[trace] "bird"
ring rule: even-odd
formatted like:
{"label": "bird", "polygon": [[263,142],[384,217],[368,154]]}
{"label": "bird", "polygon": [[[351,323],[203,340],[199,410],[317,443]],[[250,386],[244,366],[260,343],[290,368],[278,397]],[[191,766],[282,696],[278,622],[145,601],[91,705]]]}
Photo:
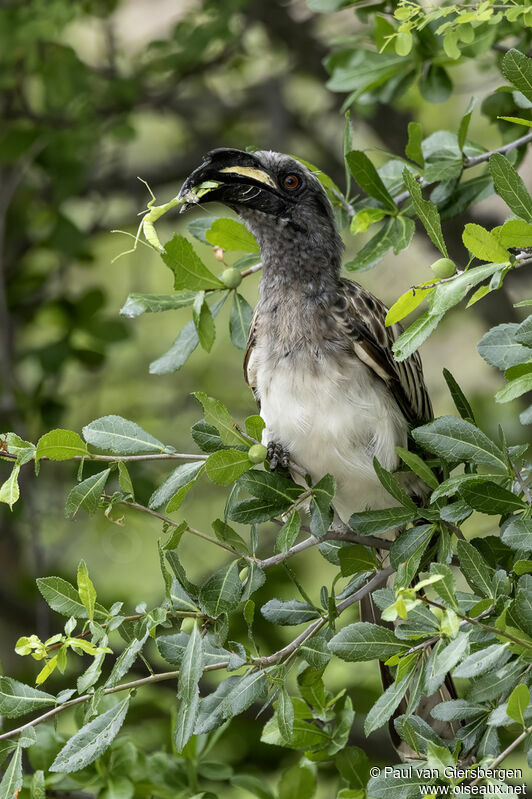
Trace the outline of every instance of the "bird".
{"label": "bird", "polygon": [[[392,347],[402,331],[400,324],[386,325],[387,306],[359,283],[341,276],[343,243],[336,227],[333,208],[321,181],[312,169],[291,156],[267,150],[249,152],[231,148],[217,148],[207,153],[201,165],[186,179],[179,196],[183,198],[194,188],[209,180],[213,186],[198,202],[220,202],[235,211],[259,243],[262,265],[258,302],[252,318],[243,369],[265,424],[262,443],[266,446],[270,469],[289,468],[295,461],[314,482],[330,473],[335,479],[334,509],[344,523],[356,512],[386,508],[399,504],[381,484],[374,467],[375,457],[389,472],[398,469],[397,446],[408,447],[410,429],[433,419],[432,406],[424,378],[421,360],[417,352],[399,363],[394,357]],[[411,472],[398,473],[406,491],[421,504],[427,497],[427,486]],[[361,619],[382,624],[370,597],[361,604]],[[452,685],[425,701],[427,715],[433,704],[456,695]],[[403,758],[405,748],[390,724],[393,743]],[[384,687],[390,684],[390,672],[380,663]],[[291,473],[296,482],[302,479],[299,473]]]}
{"label": "bird", "polygon": [[[199,200],[221,202],[235,210],[258,241],[263,266],[258,301],[252,320],[244,363],[245,378],[253,392],[265,424],[263,443],[267,446],[270,468],[287,467],[291,460],[302,466],[314,481],[330,473],[336,481],[334,505],[341,519],[347,522],[353,512],[390,507],[397,503],[380,483],[374,468],[374,457],[390,472],[398,468],[397,446],[406,447],[410,428],[431,420],[433,413],[418,352],[401,362],[395,361],[391,347],[402,331],[400,324],[385,326],[387,306],[359,284],[341,276],[343,244],[335,223],[333,208],[320,181],[311,169],[289,156],[269,151],[248,152],[220,147],[208,153],[204,161],[185,181],[180,196],[206,180],[219,183]],[[417,477],[404,475],[409,493],[424,496],[425,487]]]}

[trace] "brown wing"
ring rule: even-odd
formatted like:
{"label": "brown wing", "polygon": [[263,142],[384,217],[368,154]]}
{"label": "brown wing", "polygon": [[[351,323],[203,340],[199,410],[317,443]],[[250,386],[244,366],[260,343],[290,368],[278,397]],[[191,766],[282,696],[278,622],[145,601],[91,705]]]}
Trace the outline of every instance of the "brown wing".
{"label": "brown wing", "polygon": [[391,347],[403,330],[399,323],[386,328],[385,319],[388,310],[384,304],[360,285],[350,280],[342,279],[339,286],[339,295],[333,311],[338,325],[342,327],[353,342],[356,355],[383,380],[387,383],[403,413],[411,425],[418,425],[433,418],[431,402],[425,385],[421,361],[417,352],[402,362],[396,361]]}
{"label": "brown wing", "polygon": [[246,382],[250,388],[256,400],[259,412],[260,412],[260,403],[256,389],[256,370],[253,364],[253,357],[256,332],[256,326],[257,310],[255,310],[251,321],[247,344],[243,365],[244,371],[244,375]]}

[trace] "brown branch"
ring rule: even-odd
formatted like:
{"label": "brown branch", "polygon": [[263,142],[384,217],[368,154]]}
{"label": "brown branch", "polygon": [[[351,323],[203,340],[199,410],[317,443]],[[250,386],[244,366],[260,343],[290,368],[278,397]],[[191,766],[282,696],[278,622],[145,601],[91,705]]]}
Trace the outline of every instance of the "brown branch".
{"label": "brown branch", "polygon": [[[490,765],[486,767],[492,770],[496,768],[527,736],[532,730],[532,724],[520,734],[498,757],[494,759]],[[469,784],[469,787],[477,785],[484,777],[479,776]]]}

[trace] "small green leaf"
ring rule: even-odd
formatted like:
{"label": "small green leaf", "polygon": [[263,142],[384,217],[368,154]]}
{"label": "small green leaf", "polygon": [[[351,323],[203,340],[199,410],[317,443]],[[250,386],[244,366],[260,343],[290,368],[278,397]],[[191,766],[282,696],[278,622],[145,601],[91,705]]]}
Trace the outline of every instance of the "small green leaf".
{"label": "small green leaf", "polygon": [[206,267],[197,255],[189,241],[182,236],[176,234],[170,241],[165,244],[165,251],[161,256],[164,262],[174,274],[174,286],[175,290],[185,289],[197,291],[208,289],[221,289],[225,288],[224,284]]}
{"label": "small green leaf", "polygon": [[232,343],[239,349],[244,349],[246,348],[251,321],[253,314],[253,310],[249,304],[239,293],[235,291],[229,322],[230,335]]}
{"label": "small green leaf", "polygon": [[465,226],[462,238],[464,244],[471,253],[480,260],[499,263],[503,263],[509,261],[509,253],[499,242],[496,236],[478,224],[468,223]]}
{"label": "small green leaf", "polygon": [[8,718],[14,718],[46,707],[55,704],[55,697],[52,695],[7,677],[0,677],[0,714]]}
{"label": "small green leaf", "polygon": [[402,505],[406,508],[417,511],[417,507],[412,499],[401,486],[396,476],[382,467],[377,458],[373,458],[373,466],[380,482],[387,492]]}
{"label": "small green leaf", "polygon": [[175,732],[175,742],[177,750],[181,753],[194,731],[199,709],[199,690],[198,683],[203,671],[202,639],[198,625],[194,625],[190,635],[182,658],[178,686],[178,694],[179,704]]}
{"label": "small green leaf", "polygon": [[438,488],[438,482],[431,468],[415,453],[398,446],[397,445],[396,451],[401,459],[410,469],[413,472],[424,481],[426,485],[434,489]]}
{"label": "small green leaf", "polygon": [[390,211],[395,212],[397,207],[374,166],[368,157],[361,151],[353,150],[346,155],[346,160],[352,174],[362,190],[379,201]]}
{"label": "small green leaf", "polygon": [[396,639],[393,631],[379,625],[366,622],[360,622],[346,626],[329,641],[329,649],[336,655],[344,660],[357,662],[371,660],[376,658],[385,659],[395,654],[400,654],[410,648],[408,643]]}
{"label": "small green leaf", "polygon": [[506,157],[498,153],[494,153],[489,160],[489,167],[495,186],[497,192],[515,214],[528,222],[532,222],[532,199],[522,179]]}
{"label": "small green leaf", "polygon": [[472,114],[473,111],[476,104],[476,98],[472,97],[470,101],[467,109],[459,124],[458,137],[458,144],[461,151],[463,152],[464,146],[466,141]]}
{"label": "small green leaf", "polygon": [[405,151],[405,156],[422,167],[424,166],[424,158],[421,145],[423,137],[421,124],[417,122],[408,122],[408,142]]}
{"label": "small green leaf", "polygon": [[94,614],[96,601],[96,591],[89,575],[87,567],[83,559],[79,564],[77,574],[78,593],[81,601],[87,612],[87,616],[91,622],[94,618]]}
{"label": "small green leaf", "polygon": [[[532,366],[527,366],[526,372],[512,379],[499,390],[495,395],[495,400],[500,403],[505,403],[517,398],[532,389]],[[513,369],[517,369],[519,367],[512,367]]]}
{"label": "small green leaf", "polygon": [[396,361],[403,361],[415,352],[429,336],[437,326],[443,317],[443,314],[439,315],[430,314],[427,312],[417,318],[415,322],[411,325],[397,338],[392,347]]}
{"label": "small green leaf", "polygon": [[235,425],[232,418],[227,409],[219,400],[209,397],[203,392],[195,392],[194,395],[203,406],[205,414],[205,421],[217,429],[224,444],[229,445],[243,445],[247,447],[248,443],[244,437],[235,430]]}
{"label": "small green leaf", "polygon": [[333,519],[333,513],[331,507],[331,503],[335,493],[335,480],[332,475],[327,474],[312,487],[311,513],[310,528],[312,534],[318,538],[323,536],[328,531]]}
{"label": "small green leaf", "polygon": [[420,186],[414,177],[406,167],[403,171],[403,180],[410,194],[414,207],[416,213],[426,230],[429,237],[433,243],[445,257],[448,257],[447,249],[442,235],[440,218],[436,206],[430,201],[423,199]]}
{"label": "small green leaf", "polygon": [[320,612],[310,604],[294,600],[289,600],[283,601],[276,599],[271,599],[261,607],[261,612],[265,619],[274,624],[285,626],[297,625],[320,617]]}
{"label": "small green leaf", "polygon": [[501,539],[503,542],[517,551],[528,552],[532,552],[532,519],[514,516],[512,516],[501,529]]}
{"label": "small green leaf", "polygon": [[207,475],[212,482],[222,485],[230,485],[245,472],[249,470],[252,466],[247,453],[239,450],[231,449],[220,450],[211,454],[206,462],[205,467]]}
{"label": "small green leaf", "polygon": [[81,770],[101,756],[108,748],[122,727],[128,710],[130,695],[117,704],[85,725],[72,737],[68,741],[58,754],[50,767],[51,772],[69,773]]}
{"label": "small green leaf", "polygon": [[367,231],[371,225],[383,219],[388,214],[383,208],[364,208],[357,212],[353,218],[350,225],[350,232],[354,235]]}
{"label": "small green leaf", "polygon": [[455,405],[461,417],[473,424],[475,424],[475,418],[469,402],[465,396],[458,383],[450,371],[444,368],[443,371],[443,375],[448,387]]}
{"label": "small green leaf", "polygon": [[524,711],[528,708],[530,701],[530,696],[528,686],[522,683],[514,688],[508,699],[506,710],[507,715],[509,716],[523,726],[524,726]]}
{"label": "small green leaf", "polygon": [[13,467],[9,477],[0,487],[0,502],[7,503],[12,511],[13,504],[19,499],[20,493],[18,482],[18,477],[20,470],[20,464],[16,463]]}
{"label": "small green leaf", "polygon": [[210,616],[216,618],[222,614],[234,610],[240,601],[242,590],[242,584],[238,575],[238,561],[233,561],[227,566],[221,568],[202,585],[199,595],[199,600],[202,610]]}
{"label": "small green leaf", "polygon": [[121,455],[157,452],[166,453],[167,449],[164,444],[152,436],[135,423],[115,415],[109,415],[98,419],[85,426],[82,431],[85,441],[102,450]]}
{"label": "small green leaf", "polygon": [[530,101],[532,101],[532,60],[517,49],[511,48],[505,55],[502,61],[502,71],[504,76]]}
{"label": "small green leaf", "polygon": [[502,370],[506,370],[512,366],[525,362],[530,358],[531,354],[530,349],[517,341],[516,336],[519,326],[517,323],[503,323],[492,328],[482,337],[477,346],[479,353],[489,364]]}
{"label": "small green leaf", "polygon": [[84,480],[72,488],[67,498],[65,506],[65,515],[71,518],[82,508],[89,514],[95,513],[98,508],[100,499],[111,471],[110,467]]}
{"label": "small green leaf", "polygon": [[[316,791],[316,778],[311,768],[307,766],[301,766],[297,765],[290,768],[283,773],[279,782],[278,791],[278,795],[279,799],[312,799]],[[279,728],[282,735],[281,726]]]}
{"label": "small green leaf", "polygon": [[76,618],[87,618],[87,611],[80,599],[78,593],[70,583],[59,577],[51,576],[43,578],[37,578],[37,586],[44,599],[53,610],[63,615],[68,617],[72,616]]}
{"label": "small green leaf", "polygon": [[506,472],[506,462],[503,453],[484,433],[468,421],[451,416],[442,416],[436,420],[414,430],[412,434],[416,442],[429,451],[441,457],[448,462],[465,461],[491,466]]}
{"label": "small green leaf", "polygon": [[22,763],[22,746],[18,745],[6,770],[0,783],[0,799],[13,799],[13,797],[18,797],[19,792],[22,787],[23,780]]}
{"label": "small green leaf", "polygon": [[490,515],[502,515],[525,509],[526,504],[511,492],[492,481],[486,480],[463,484],[461,487],[460,493],[465,501],[473,508],[478,511]]}
{"label": "small green leaf", "polygon": [[43,457],[53,460],[61,461],[70,459],[76,456],[86,456],[88,452],[87,446],[78,434],[72,431],[59,429],[55,429],[42,436],[38,442],[34,460],[38,461]]}
{"label": "small green leaf", "polygon": [[205,293],[201,291],[196,294],[193,306],[192,312],[193,314],[193,320],[201,347],[209,353],[215,340],[216,332],[214,322],[210,309],[205,299]]}
{"label": "small green leaf", "polygon": [[493,597],[492,579],[493,571],[486,562],[482,556],[472,544],[460,539],[457,543],[457,552],[464,576],[471,587],[474,591],[479,591],[482,596],[489,597]]}
{"label": "small green leaf", "polygon": [[434,281],[431,280],[430,287],[424,287],[423,284],[419,287],[408,289],[391,307],[387,313],[385,322],[386,326],[390,326],[400,321],[418,307],[421,303],[434,289]]}
{"label": "small green leaf", "polygon": [[120,310],[120,315],[130,318],[135,318],[145,313],[152,313],[163,312],[169,310],[177,310],[191,305],[196,297],[196,293],[192,291],[183,291],[172,294],[137,294],[135,293],[128,295],[126,302]]}
{"label": "small green leaf", "polygon": [[197,461],[193,462],[180,464],[169,476],[162,485],[157,488],[150,497],[148,505],[149,509],[155,509],[160,507],[167,503],[184,487],[189,487],[196,481],[204,467],[204,461]]}
{"label": "small green leaf", "polygon": [[279,531],[276,541],[275,550],[277,552],[287,552],[293,545],[299,533],[301,525],[301,520],[298,512],[293,510],[288,519],[283,525]]}
{"label": "small green leaf", "polygon": [[378,564],[374,551],[367,548],[360,544],[353,544],[342,547],[338,553],[340,563],[342,576],[348,576],[360,572],[369,572],[377,570]]}
{"label": "small green leaf", "polygon": [[248,231],[244,225],[236,220],[228,218],[218,218],[213,221],[210,227],[205,234],[206,240],[211,244],[232,251],[243,251],[251,253],[259,253],[259,247],[255,237]]}
{"label": "small green leaf", "polygon": [[411,521],[416,517],[417,513],[409,508],[401,507],[393,507],[391,508],[382,509],[371,511],[365,511],[356,513],[351,516],[349,522],[350,527],[356,532],[363,535],[376,535],[401,526]]}

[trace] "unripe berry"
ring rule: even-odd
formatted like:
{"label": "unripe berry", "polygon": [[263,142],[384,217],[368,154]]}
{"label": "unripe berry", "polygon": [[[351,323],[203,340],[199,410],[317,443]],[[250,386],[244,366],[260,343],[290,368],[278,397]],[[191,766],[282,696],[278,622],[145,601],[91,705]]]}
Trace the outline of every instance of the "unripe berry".
{"label": "unripe berry", "polygon": [[242,276],[241,271],[235,267],[231,267],[224,270],[221,276],[221,279],[225,286],[232,289],[236,288],[240,284],[242,280]]}
{"label": "unripe berry", "polygon": [[441,258],[436,261],[430,267],[434,273],[438,278],[446,278],[450,277],[455,274],[456,270],[456,265],[451,259],[447,258]]}
{"label": "unripe berry", "polygon": [[194,618],[190,617],[183,618],[181,625],[181,631],[188,635],[192,633],[196,623]]}
{"label": "unripe berry", "polygon": [[267,454],[267,449],[264,445],[260,444],[256,444],[251,446],[248,452],[248,457],[251,463],[256,464],[262,463],[265,459]]}
{"label": "unripe berry", "polygon": [[239,578],[242,583],[244,583],[247,578],[248,572],[248,567],[246,566],[240,570],[239,574]]}

